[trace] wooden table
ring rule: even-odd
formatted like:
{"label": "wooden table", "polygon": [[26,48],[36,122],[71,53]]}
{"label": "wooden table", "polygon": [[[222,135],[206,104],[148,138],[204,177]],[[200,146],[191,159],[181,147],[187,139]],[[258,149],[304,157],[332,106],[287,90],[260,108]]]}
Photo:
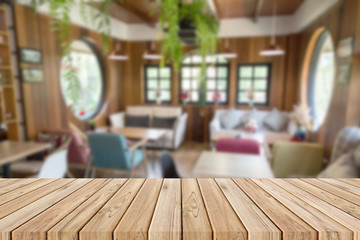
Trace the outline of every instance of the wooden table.
{"label": "wooden table", "polygon": [[23,142],[19,141],[3,141],[1,142],[0,143],[0,166],[4,166],[5,173],[6,177],[10,177],[10,163],[21,160],[26,157],[30,156],[39,152],[47,150],[52,147],[50,143]]}
{"label": "wooden table", "polygon": [[166,131],[167,130],[162,129],[150,128],[138,128],[130,127],[127,127],[123,128],[112,128],[112,131],[123,135],[127,138],[130,139],[134,139],[138,140],[141,139],[145,139],[148,141],[156,141],[160,139],[165,135]]}
{"label": "wooden table", "polygon": [[215,239],[328,239],[359,239],[360,227],[360,179],[203,179],[44,179],[0,180],[0,239],[98,239]]}
{"label": "wooden table", "polygon": [[258,155],[241,154],[227,153],[211,151],[203,151],[200,156],[195,165],[192,172],[194,177],[237,177],[266,178],[270,178],[274,177],[270,166],[264,154]]}

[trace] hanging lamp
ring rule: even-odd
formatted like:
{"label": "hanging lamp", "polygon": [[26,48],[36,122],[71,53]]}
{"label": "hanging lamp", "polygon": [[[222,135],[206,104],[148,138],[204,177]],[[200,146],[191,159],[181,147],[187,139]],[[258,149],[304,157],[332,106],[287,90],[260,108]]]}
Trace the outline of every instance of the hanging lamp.
{"label": "hanging lamp", "polygon": [[143,54],[143,58],[149,60],[161,60],[162,57],[160,53],[155,50],[155,44],[154,42],[150,42],[150,48],[148,48],[146,52]]}
{"label": "hanging lamp", "polygon": [[115,50],[108,56],[108,59],[118,61],[125,61],[129,59],[128,55],[123,51],[122,51],[120,43],[120,41],[117,41]]}
{"label": "hanging lamp", "polygon": [[285,52],[280,46],[276,44],[275,29],[276,31],[276,17],[277,5],[276,0],[275,1],[275,3],[273,9],[272,29],[271,44],[261,51],[260,50],[260,55],[263,56],[280,56],[285,54]]}
{"label": "hanging lamp", "polygon": [[225,42],[225,47],[223,51],[219,53],[216,54],[217,57],[221,57],[229,59],[237,58],[237,53],[231,50],[229,46],[230,45],[229,43],[229,39],[226,39]]}

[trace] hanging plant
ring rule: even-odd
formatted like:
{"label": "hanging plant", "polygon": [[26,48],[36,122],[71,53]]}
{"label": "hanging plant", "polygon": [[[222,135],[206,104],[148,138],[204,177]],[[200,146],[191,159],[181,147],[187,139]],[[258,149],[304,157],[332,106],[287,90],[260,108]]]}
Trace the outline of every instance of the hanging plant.
{"label": "hanging plant", "polygon": [[[86,11],[87,2],[91,4],[96,0],[91,0],[87,1],[83,0],[78,1],[76,0],[31,0],[32,7],[36,11],[40,7],[44,5],[48,5],[50,10],[49,14],[52,18],[51,22],[52,30],[56,32],[56,38],[60,41],[60,45],[62,50],[61,55],[62,56],[68,55],[70,51],[70,46],[72,42],[71,31],[71,10],[80,3],[80,13],[83,20],[86,24],[90,20],[92,26],[95,26],[96,30],[100,33],[103,43],[104,53],[106,54],[109,49],[111,37],[111,33],[110,14],[108,10],[109,5],[113,0],[105,0],[101,1],[99,7],[101,11],[96,11],[91,8],[90,7],[91,11]],[[124,0],[119,0],[120,3]]]}
{"label": "hanging plant", "polygon": [[[179,70],[183,56],[183,46],[179,34],[181,21],[185,20],[190,22],[195,26],[196,36],[195,42],[202,59],[201,69],[199,78],[200,86],[200,105],[205,104],[206,92],[206,81],[205,77],[206,65],[205,57],[216,53],[218,29],[218,20],[206,13],[207,5],[206,0],[195,0],[190,4],[181,4],[181,0],[161,0],[159,19],[162,29],[167,29],[167,35],[162,38],[162,64],[170,63],[174,66],[175,70]],[[104,53],[108,53],[111,37],[111,29],[109,5],[113,0],[104,0],[100,2],[100,11],[91,10],[86,12],[86,2],[92,3],[97,0],[37,0],[32,0],[32,5],[35,10],[40,6],[48,4],[50,11],[50,15],[52,18],[52,28],[56,33],[61,46],[62,51],[61,56],[67,56],[70,52],[70,46],[72,42],[71,33],[71,10],[78,4],[80,4],[79,9],[84,22],[90,22],[101,35],[103,43]],[[69,75],[69,81],[76,81],[71,72]],[[70,85],[75,86],[79,86],[79,83]],[[124,0],[118,0],[120,3]]]}

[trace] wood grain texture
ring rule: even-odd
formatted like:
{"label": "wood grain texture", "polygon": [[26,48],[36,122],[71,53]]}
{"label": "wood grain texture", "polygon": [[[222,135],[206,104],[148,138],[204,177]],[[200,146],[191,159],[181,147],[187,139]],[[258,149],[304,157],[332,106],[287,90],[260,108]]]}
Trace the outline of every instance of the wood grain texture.
{"label": "wood grain texture", "polygon": [[[100,210],[84,227],[80,232],[80,239],[96,239],[111,240],[113,235],[113,231],[116,226],[126,211],[141,187],[144,182],[144,179],[129,179],[121,188]],[[67,223],[66,226],[69,226],[68,221],[65,220],[64,223]],[[74,222],[74,226],[78,225],[78,222]],[[71,231],[76,233],[76,228]]]}
{"label": "wood grain texture", "polygon": [[330,204],[331,204],[336,207],[349,214],[360,219],[360,206],[353,203],[343,198],[337,196],[320,188],[314,186],[304,181],[297,179],[284,179],[287,181],[308,192],[312,194],[318,198],[325,201]]}
{"label": "wood grain texture", "polygon": [[198,181],[208,214],[211,225],[213,229],[213,235],[215,239],[247,239],[247,231],[244,226],[238,218],[235,212],[233,211],[231,206],[219,188],[214,179],[198,179]]}
{"label": "wood grain texture", "polygon": [[6,184],[7,181],[2,183],[0,186],[0,195],[4,194],[15,189],[25,186],[31,183],[36,181],[38,179],[25,179],[21,180],[15,179],[11,179],[9,182],[9,184]]}
{"label": "wood grain texture", "polygon": [[285,207],[274,198],[250,180],[248,179],[234,179],[234,181],[262,210],[277,226],[282,232],[282,236],[284,240],[289,239],[317,239],[317,233],[311,226],[307,224],[300,218],[291,211]]}
{"label": "wood grain texture", "polygon": [[[15,181],[0,179],[0,183],[9,182],[9,186],[14,185],[14,189],[2,195],[9,197],[7,202],[0,206],[0,239],[40,239],[59,240],[78,239],[82,240],[143,239],[248,239],[252,240],[265,239],[271,240],[316,239],[351,239],[360,240],[360,230],[359,205],[334,194],[347,193],[357,195],[359,180],[347,179],[330,179],[325,181],[321,179],[250,179],[54,179],[40,179],[21,187],[14,184],[27,179]],[[27,191],[22,188],[27,186],[34,188]]]}
{"label": "wood grain texture", "polygon": [[281,232],[272,222],[257,206],[231,179],[216,179],[216,181],[223,192],[229,201],[237,215],[241,221],[244,225],[248,232],[248,239],[269,239],[281,239]]}
{"label": "wood grain texture", "polygon": [[167,240],[165,239],[180,240],[181,238],[181,179],[164,179],[164,180],[159,196],[152,220],[149,230],[149,239],[152,240]]}
{"label": "wood grain texture", "polygon": [[[94,180],[70,195],[53,206],[49,209],[40,214],[23,225],[12,233],[12,239],[16,240],[27,239],[40,239],[47,240],[47,231],[59,221],[69,214],[77,207],[85,201],[101,188],[101,187],[110,180],[102,179],[94,179]],[[103,190],[106,188],[101,189]]]}
{"label": "wood grain texture", "polygon": [[132,203],[127,211],[117,226],[114,231],[114,237],[116,240],[139,239],[148,239],[148,231],[155,208],[163,181],[164,180],[158,179],[147,179]]}
{"label": "wood grain texture", "polygon": [[78,232],[88,221],[89,217],[93,216],[108,200],[122,185],[126,181],[123,179],[116,179],[112,180],[104,180],[101,184],[104,186],[89,198],[82,204],[63,219],[55,226],[48,231],[47,235],[49,239],[66,239],[77,238]]}
{"label": "wood grain texture", "polygon": [[311,194],[292,184],[287,182],[282,179],[271,180],[271,181],[292,194],[323,213],[330,217],[336,221],[339,222],[346,227],[351,230],[354,234],[354,239],[360,239],[360,220],[344,212],[328,203],[324,201],[319,199]]}
{"label": "wood grain texture", "polygon": [[29,184],[24,186],[0,195],[0,205],[4,205],[3,204],[12,200],[18,198],[23,195],[36,189],[46,185],[50,183],[55,181],[57,179],[46,179],[39,181],[35,181]]}
{"label": "wood grain texture", "polygon": [[204,203],[201,194],[198,184],[196,179],[182,179],[182,212],[183,234],[183,240],[200,239],[212,239],[212,230],[209,221]]}
{"label": "wood grain texture", "polygon": [[254,182],[277,199],[277,200],[290,209],[301,218],[312,226],[317,231],[319,235],[318,239],[352,239],[353,232],[343,226],[329,217],[325,214],[296,197],[290,194],[286,194],[286,192],[284,189],[280,188],[268,179],[253,179]]}
{"label": "wood grain texture", "polygon": [[339,188],[331,184],[327,183],[323,181],[319,181],[314,179],[302,179],[302,180],[311,184],[324,190],[333,194],[337,196],[345,199],[349,201],[358,205],[360,205],[360,199],[359,195],[353,193],[348,191],[341,188]]}
{"label": "wood grain texture", "polygon": [[10,234],[13,230],[26,222],[56,203],[60,201],[64,198],[72,193],[91,181],[87,179],[78,179],[64,186],[52,193],[30,204],[25,208],[21,208],[21,209],[5,217],[0,220],[0,233],[1,231],[0,238],[1,240],[10,239]]}

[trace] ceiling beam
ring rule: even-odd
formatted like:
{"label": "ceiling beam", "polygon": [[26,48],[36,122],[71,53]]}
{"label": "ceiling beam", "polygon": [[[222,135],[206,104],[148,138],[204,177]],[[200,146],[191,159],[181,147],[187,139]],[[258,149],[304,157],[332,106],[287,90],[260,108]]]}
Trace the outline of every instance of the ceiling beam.
{"label": "ceiling beam", "polygon": [[149,26],[155,28],[156,24],[153,22],[152,21],[150,17],[146,14],[140,11],[134,6],[130,4],[129,5],[129,1],[124,1],[120,3],[119,1],[116,1],[116,4],[120,7],[130,12],[143,21]]}
{"label": "ceiling beam", "polygon": [[219,18],[215,2],[213,1],[215,0],[206,0],[208,7],[212,15],[217,19],[219,19]]}
{"label": "ceiling beam", "polygon": [[264,1],[265,0],[257,0],[256,10],[254,15],[254,19],[253,19],[255,23],[257,23],[260,16],[260,14]]}

